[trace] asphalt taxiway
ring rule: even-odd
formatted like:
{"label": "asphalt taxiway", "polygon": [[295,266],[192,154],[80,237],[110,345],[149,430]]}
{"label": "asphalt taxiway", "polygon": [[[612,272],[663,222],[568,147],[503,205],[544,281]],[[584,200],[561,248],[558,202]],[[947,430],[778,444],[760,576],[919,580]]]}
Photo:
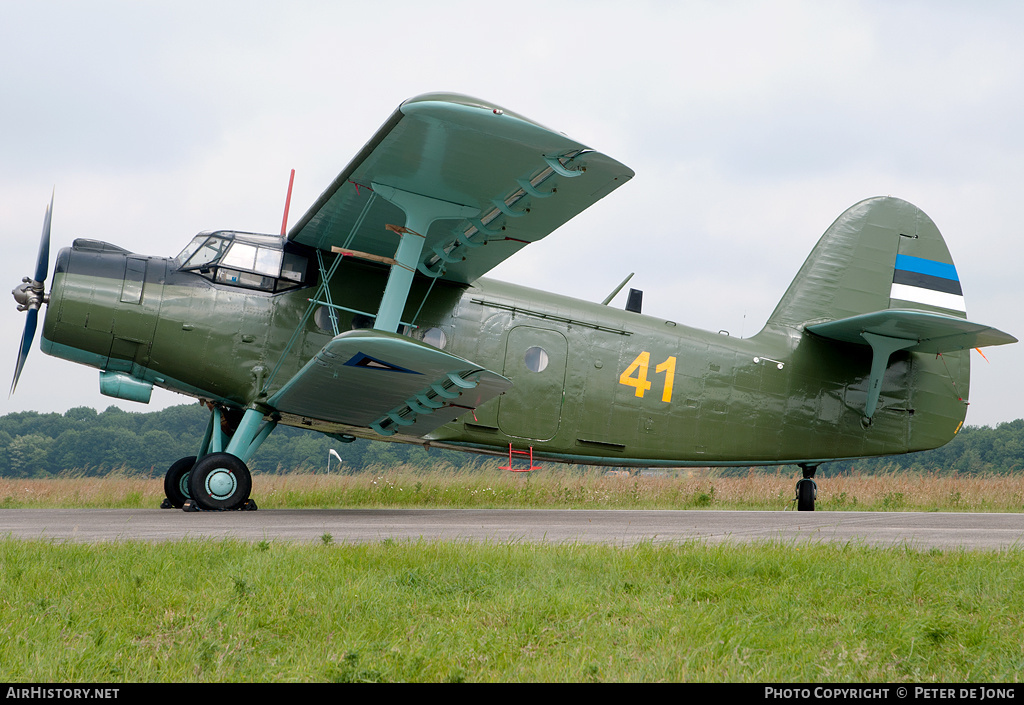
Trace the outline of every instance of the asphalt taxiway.
{"label": "asphalt taxiway", "polygon": [[334,543],[398,540],[577,543],[595,543],[626,546],[640,542],[832,542],[931,549],[998,550],[1024,548],[1024,514],[915,513],[907,512],[794,512],[684,510],[676,511],[592,510],[367,509],[292,510],[266,509],[248,512],[186,512],[170,509],[0,509],[0,536],[80,542],[226,539],[313,542],[329,534]]}

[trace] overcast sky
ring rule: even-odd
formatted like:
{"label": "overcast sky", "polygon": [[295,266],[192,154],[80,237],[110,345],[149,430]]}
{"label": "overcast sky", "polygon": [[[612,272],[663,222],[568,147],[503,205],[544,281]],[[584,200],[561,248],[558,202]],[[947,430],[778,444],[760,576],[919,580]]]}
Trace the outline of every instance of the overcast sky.
{"label": "overcast sky", "polygon": [[[820,235],[843,210],[866,197],[889,194],[911,201],[931,216],[945,237],[963,284],[970,319],[1023,337],[1020,192],[1024,179],[1024,3],[915,1],[670,2],[610,1],[258,2],[62,2],[1,0],[0,13],[0,273],[11,288],[32,272],[46,203],[56,188],[51,255],[77,237],[102,239],[144,254],[175,255],[198,231],[218,228],[279,232],[289,169],[297,169],[291,223],[299,217],[402,100],[425,92],[450,91],[481,97],[561,131],[635,169],[636,178],[547,238],[494,270],[493,277],[600,302],[628,272],[637,272],[630,285],[644,290],[645,313],[748,337],[759,330]],[[103,409],[116,401],[98,394],[97,371],[43,355],[36,341],[14,398],[0,400],[0,414],[25,409],[60,411],[83,404]],[[1024,343],[974,353],[969,424],[992,425],[1024,416]],[[0,309],[10,379],[25,319],[10,298]],[[115,403],[140,412],[192,400],[156,389],[152,404]]]}

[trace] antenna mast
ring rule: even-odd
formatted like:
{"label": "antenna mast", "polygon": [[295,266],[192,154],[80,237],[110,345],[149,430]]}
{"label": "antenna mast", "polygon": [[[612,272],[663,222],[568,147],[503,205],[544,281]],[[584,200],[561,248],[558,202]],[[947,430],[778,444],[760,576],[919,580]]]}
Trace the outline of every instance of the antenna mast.
{"label": "antenna mast", "polygon": [[295,173],[293,168],[290,175],[283,218],[281,229],[281,235],[283,238],[286,234],[288,217]]}

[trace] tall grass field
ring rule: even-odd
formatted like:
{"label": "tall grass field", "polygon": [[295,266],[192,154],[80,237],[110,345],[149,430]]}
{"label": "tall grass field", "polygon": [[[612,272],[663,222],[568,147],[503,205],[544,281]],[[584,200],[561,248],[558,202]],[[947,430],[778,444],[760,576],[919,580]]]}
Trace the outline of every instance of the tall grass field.
{"label": "tall grass field", "polygon": [[[599,469],[544,469],[528,473],[514,473],[490,468],[462,471],[450,468],[428,471],[410,466],[374,468],[358,474],[254,474],[252,496],[261,508],[428,507],[467,508],[722,509],[795,510],[794,495],[798,473],[792,469],[723,476],[705,471],[670,471],[653,474],[612,474]],[[1018,475],[947,475],[894,472],[868,475],[842,475],[817,479],[819,510],[997,512],[1024,512],[1024,482]],[[40,479],[0,478],[0,508],[37,507],[125,508],[158,507],[163,498],[163,478],[118,473],[104,477],[84,477],[70,473],[56,478]]]}

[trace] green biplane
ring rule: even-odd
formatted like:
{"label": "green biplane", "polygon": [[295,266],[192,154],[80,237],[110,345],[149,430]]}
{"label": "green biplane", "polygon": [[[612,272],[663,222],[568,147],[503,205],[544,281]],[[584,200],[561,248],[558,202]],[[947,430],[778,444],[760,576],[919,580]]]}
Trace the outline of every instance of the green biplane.
{"label": "green biplane", "polygon": [[638,295],[623,310],[540,291],[484,278],[489,270],[630,180],[633,171],[611,158],[508,110],[463,95],[427,94],[404,102],[293,227],[283,236],[226,231],[202,232],[174,258],[138,255],[106,242],[79,239],[59,252],[47,294],[51,202],[47,212],[35,274],[13,292],[28,315],[11,393],[34,337],[39,309],[47,304],[40,346],[45,353],[98,368],[102,394],[147,403],[154,385],[197,398],[210,408],[210,421],[195,457],[182,458],[166,472],[166,506],[211,509],[253,508],[248,462],[277,424],[314,429],[342,441],[365,438],[503,455],[510,470],[531,468],[540,459],[613,466],[734,466],[796,464],[803,470],[796,490],[798,509],[814,509],[814,471],[823,461],[929,450],[950,441],[965,419],[971,348],[1015,342],[1007,333],[967,321],[959,278],[943,239],[929,217],[909,203],[888,196],[861,201],[842,214],[822,237],[760,333],[740,340],[641,314]]}

